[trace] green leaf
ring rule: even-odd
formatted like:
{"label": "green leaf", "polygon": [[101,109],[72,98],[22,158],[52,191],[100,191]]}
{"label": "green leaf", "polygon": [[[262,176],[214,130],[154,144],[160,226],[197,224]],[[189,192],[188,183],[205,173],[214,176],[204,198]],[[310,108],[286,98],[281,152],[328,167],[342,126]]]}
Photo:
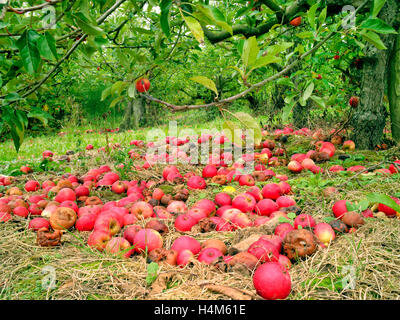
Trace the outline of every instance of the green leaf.
{"label": "green leaf", "polygon": [[297,217],[296,213],[292,212],[290,212],[287,214],[288,218],[289,218],[293,220]]}
{"label": "green leaf", "polygon": [[137,33],[142,34],[154,35],[155,32],[144,28],[136,27],[131,27],[131,28],[132,31],[136,31]]}
{"label": "green leaf", "polygon": [[381,50],[386,50],[387,48],[382,41],[379,36],[379,35],[372,31],[366,31],[365,29],[360,32],[360,33],[365,40],[373,45],[377,48]]}
{"label": "green leaf", "polygon": [[223,131],[228,139],[238,146],[243,146],[242,134],[242,130],[234,123],[231,121],[225,121],[222,126],[223,127]]}
{"label": "green leaf", "polygon": [[57,50],[56,49],[55,40],[53,36],[48,32],[45,33],[45,34],[41,36],[38,40],[38,46],[41,56],[47,59],[52,61],[56,61],[58,58]]}
{"label": "green leaf", "polygon": [[284,85],[289,86],[293,88],[295,87],[292,81],[288,78],[282,77],[277,80],[277,84],[280,85]]}
{"label": "green leaf", "polygon": [[320,4],[316,3],[309,9],[307,14],[308,20],[312,29],[316,30],[316,29],[315,17],[316,11],[319,5]]}
{"label": "green leaf", "polygon": [[22,143],[23,143],[24,138],[25,124],[24,126],[25,120],[26,119],[22,119],[21,115],[16,114],[14,109],[6,108],[5,108],[1,111],[3,111],[2,119],[6,122],[10,129],[10,131],[16,151],[18,152]]}
{"label": "green leaf", "polygon": [[84,32],[89,35],[100,36],[104,34],[103,30],[88,19],[86,17],[82,12],[77,12],[79,13],[75,13],[74,18],[76,23],[82,30]]}
{"label": "green leaf", "polygon": [[200,44],[203,44],[204,42],[204,33],[202,28],[200,24],[195,18],[188,16],[183,16],[184,19],[187,25],[191,31],[193,35]]}
{"label": "green leaf", "polygon": [[236,12],[235,17],[235,18],[239,18],[241,16],[246,14],[251,11],[252,8],[250,6],[246,6],[241,8]]}
{"label": "green leaf", "polygon": [[169,37],[170,35],[169,16],[169,12],[172,5],[172,0],[162,0],[160,4],[161,13],[160,16],[160,20],[161,28],[166,36]]}
{"label": "green leaf", "polygon": [[244,77],[244,73],[241,69],[236,66],[229,66],[227,67],[235,70],[240,74],[243,79]]}
{"label": "green leaf", "polygon": [[254,131],[254,143],[256,144],[260,144],[262,139],[262,135],[261,131],[262,131],[258,121],[250,115],[246,113],[242,112],[238,112],[232,115],[238,119],[242,123],[243,123],[246,129],[249,129]]}
{"label": "green leaf", "polygon": [[215,93],[218,97],[218,91],[214,82],[210,79],[206,77],[202,76],[196,76],[189,79],[203,85],[209,89],[215,92]]}
{"label": "green leaf", "polygon": [[20,52],[21,59],[23,63],[24,67],[28,73],[33,75],[38,71],[41,59],[40,54],[37,43],[40,36],[36,31],[32,30],[26,30],[21,36],[16,43],[17,46]]}
{"label": "green leaf", "polygon": [[111,102],[110,107],[111,108],[115,107],[118,103],[124,99],[124,97],[122,96],[120,96],[116,98]]}
{"label": "green leaf", "polygon": [[283,223],[290,223],[292,224],[291,220],[288,219],[288,218],[281,216],[279,216],[278,221],[278,222]]}
{"label": "green leaf", "polygon": [[391,208],[397,212],[400,212],[400,208],[399,204],[397,204],[395,200],[386,195],[377,193],[368,193],[366,197],[369,202],[372,203],[380,203],[385,205]]}
{"label": "green leaf", "polygon": [[147,285],[151,285],[157,278],[157,277],[159,266],[157,263],[153,262],[151,262],[147,267],[147,272],[146,281]]}
{"label": "green leaf", "polygon": [[312,99],[318,106],[323,107],[325,108],[326,106],[324,99],[321,98],[317,96],[312,95],[311,94],[310,99]]}
{"label": "green leaf", "polygon": [[358,210],[362,212],[363,211],[367,209],[368,209],[368,208],[370,204],[370,203],[368,199],[365,199],[363,200],[358,203]]}
{"label": "green leaf", "polygon": [[132,83],[128,88],[128,95],[129,97],[134,99],[136,95],[136,88],[135,84]]}
{"label": "green leaf", "polygon": [[279,63],[283,60],[281,58],[276,56],[272,56],[268,54],[269,55],[263,56],[257,59],[252,68],[250,71],[251,71],[258,68],[263,67],[269,64],[274,63]]}
{"label": "green leaf", "polygon": [[293,46],[295,44],[292,42],[285,42],[280,44],[271,46],[267,48],[267,54],[270,55],[275,55],[280,54],[287,50],[289,48]]}
{"label": "green leaf", "polygon": [[320,22],[320,26],[321,26],[325,23],[327,15],[327,7],[325,7],[321,12],[318,18],[319,22]]}
{"label": "green leaf", "polygon": [[378,33],[385,34],[397,34],[396,30],[393,28],[388,24],[382,20],[377,18],[373,19],[368,19],[363,22],[360,26],[361,28],[373,31]]}
{"label": "green leaf", "polygon": [[226,31],[230,34],[233,35],[233,31],[232,26],[231,26],[226,22],[225,18],[221,12],[216,8],[214,7],[201,4],[200,4],[195,7],[197,8],[198,12],[194,13],[193,15],[200,20],[201,20],[207,24],[210,24],[215,25],[220,27]]}
{"label": "green leaf", "polygon": [[385,4],[387,0],[374,0],[374,2],[372,12],[372,17],[376,18]]}
{"label": "green leaf", "polygon": [[17,101],[21,99],[21,97],[18,93],[14,92],[12,92],[10,93],[5,96],[3,104],[7,104],[11,102]]}
{"label": "green leaf", "polygon": [[314,33],[310,31],[304,31],[306,32],[301,32],[296,34],[296,36],[302,39],[314,39]]}
{"label": "green leaf", "polygon": [[259,51],[257,40],[255,36],[253,36],[246,40],[243,47],[242,59],[243,63],[246,68],[253,65],[256,61]]}
{"label": "green leaf", "polygon": [[282,123],[287,123],[290,115],[291,115],[293,109],[296,104],[296,100],[292,100],[292,101],[283,107],[282,112]]}
{"label": "green leaf", "polygon": [[111,87],[109,87],[104,90],[103,91],[101,97],[101,101],[104,101],[110,94],[111,96]]}
{"label": "green leaf", "polygon": [[304,92],[303,97],[304,101],[307,101],[310,97],[313,91],[315,86],[313,82],[311,82],[307,87]]}
{"label": "green leaf", "polygon": [[112,85],[110,93],[113,95],[117,94],[120,95],[123,89],[127,87],[128,83],[127,83],[123,81],[118,81]]}
{"label": "green leaf", "polygon": [[46,126],[48,125],[48,121],[49,119],[53,119],[53,117],[48,113],[39,108],[35,107],[33,107],[29,113],[27,115],[28,118],[33,118],[37,119],[42,122],[44,126]]}

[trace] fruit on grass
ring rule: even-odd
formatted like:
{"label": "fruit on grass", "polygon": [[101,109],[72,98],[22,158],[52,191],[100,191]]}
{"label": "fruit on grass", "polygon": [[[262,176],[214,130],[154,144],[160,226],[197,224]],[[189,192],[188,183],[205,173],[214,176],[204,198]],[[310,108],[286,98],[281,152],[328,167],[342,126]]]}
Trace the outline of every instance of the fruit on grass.
{"label": "fruit on grass", "polygon": [[317,247],[314,234],[310,231],[304,229],[296,230],[289,231],[286,235],[284,239],[283,246],[283,250],[290,260],[299,257],[303,257],[307,255],[310,255],[316,251]]}
{"label": "fruit on grass", "polygon": [[329,222],[329,223],[332,228],[335,232],[336,233],[340,234],[342,233],[346,233],[348,231],[348,227],[347,226],[343,221],[334,219],[336,220],[333,220]]}
{"label": "fruit on grass", "polygon": [[88,240],[88,245],[100,251],[104,250],[108,242],[111,238],[111,236],[108,232],[101,230],[95,230],[89,235]]}
{"label": "fruit on grass", "polygon": [[279,208],[278,204],[272,200],[270,199],[263,199],[258,202],[255,207],[255,211],[258,215],[265,216],[270,216],[272,212],[274,212],[278,210]]}
{"label": "fruit on grass", "polygon": [[171,247],[171,249],[176,251],[179,253],[184,250],[188,250],[192,252],[195,255],[199,253],[201,249],[201,245],[200,242],[193,238],[189,236],[180,236],[180,237],[176,239],[173,243]]}
{"label": "fruit on grass", "polygon": [[131,213],[135,215],[138,219],[145,219],[150,218],[153,214],[153,207],[148,203],[143,201],[139,201],[135,203],[134,203],[132,207],[131,208]]}
{"label": "fruit on grass", "polygon": [[173,201],[168,204],[167,211],[174,214],[181,214],[186,213],[188,209],[187,208],[186,204],[182,201]]}
{"label": "fruit on grass", "polygon": [[197,176],[192,176],[192,177],[188,179],[187,184],[188,188],[191,189],[205,189],[206,187],[206,183],[204,179],[204,178]]}
{"label": "fruit on grass", "polygon": [[50,228],[50,224],[48,220],[44,218],[34,218],[29,222],[28,229],[32,229],[32,230],[36,231],[42,228]]}
{"label": "fruit on grass", "polygon": [[150,261],[155,262],[159,264],[163,264],[165,263],[174,266],[177,264],[177,258],[178,254],[179,253],[174,250],[168,250],[164,248],[158,248],[153,250],[149,253],[148,258]]}
{"label": "fruit on grass", "polygon": [[68,188],[62,188],[57,194],[54,200],[60,203],[61,203],[68,200],[72,201],[76,201],[76,195],[74,191],[72,189]]}
{"label": "fruit on grass", "polygon": [[161,235],[156,231],[152,229],[142,229],[136,233],[134,239],[133,244],[135,247],[135,251],[139,253],[142,252],[150,252],[155,249],[160,248],[163,246],[163,240]]}
{"label": "fruit on grass", "polygon": [[249,194],[243,193],[238,195],[233,199],[232,204],[233,207],[243,212],[249,212],[253,211],[256,205],[256,201],[253,196]]}
{"label": "fruit on grass", "polygon": [[182,266],[184,266],[191,262],[194,258],[194,256],[193,252],[187,249],[184,250],[178,253],[176,263],[177,261],[177,265]]}
{"label": "fruit on grass", "polygon": [[248,252],[252,254],[260,261],[264,263],[265,262],[278,261],[279,257],[279,253],[276,246],[268,240],[260,239],[249,246]]}
{"label": "fruit on grass", "polygon": [[95,214],[87,214],[78,218],[76,222],[75,227],[78,231],[92,231],[94,227],[95,222],[97,217]]}
{"label": "fruit on grass", "polygon": [[208,165],[206,166],[205,166],[202,172],[202,177],[205,178],[211,178],[217,175],[217,168],[213,165]]}
{"label": "fruit on grass", "polygon": [[137,225],[132,225],[128,227],[127,227],[124,232],[123,235],[124,238],[128,240],[131,244],[133,244],[135,235],[141,230],[143,229],[141,226]]}
{"label": "fruit on grass", "polygon": [[121,194],[127,191],[127,187],[124,183],[120,181],[117,181],[112,184],[112,191],[117,194]]}
{"label": "fruit on grass", "polygon": [[284,299],[290,294],[291,288],[291,279],[287,268],[278,262],[267,262],[258,267],[255,272],[253,278],[253,284],[255,288],[257,293],[263,298],[269,300]]}
{"label": "fruit on grass", "polygon": [[302,165],[297,161],[295,160],[291,161],[290,161],[288,165],[288,169],[292,172],[294,173],[298,173],[302,171],[303,169]]}
{"label": "fruit on grass", "polygon": [[218,249],[224,256],[227,252],[227,248],[225,244],[222,240],[216,239],[207,239],[201,244],[201,248],[203,249],[208,248],[214,248]]}
{"label": "fruit on grass", "polygon": [[20,206],[13,208],[13,214],[17,216],[24,217],[24,218],[28,217],[29,213],[29,211],[26,207]]}
{"label": "fruit on grass", "polygon": [[333,205],[332,210],[333,213],[336,218],[340,218],[344,213],[348,212],[347,205],[348,202],[345,200],[339,200]]}
{"label": "fruit on grass", "polygon": [[219,207],[222,207],[227,205],[231,205],[232,201],[231,197],[229,194],[222,192],[217,194],[216,195],[214,201]]}
{"label": "fruit on grass", "polygon": [[27,181],[24,188],[25,188],[25,191],[29,192],[33,192],[38,190],[40,189],[40,185],[39,182],[32,180],[28,181]]}
{"label": "fruit on grass", "polygon": [[292,264],[290,260],[287,256],[280,254],[279,256],[278,263],[279,263],[285,267],[286,267],[288,271],[290,269]]}
{"label": "fruit on grass", "polygon": [[281,189],[278,184],[274,183],[270,183],[265,185],[262,190],[262,194],[264,199],[269,199],[276,200],[281,194]]}
{"label": "fruit on grass", "polygon": [[358,227],[364,224],[365,222],[362,216],[358,213],[354,211],[350,211],[343,214],[343,216],[341,216],[341,220],[347,225],[350,227]]}
{"label": "fruit on grass", "polygon": [[116,214],[110,213],[99,215],[96,221],[94,226],[94,230],[100,230],[104,231],[108,233],[112,236],[118,233],[121,229],[121,224],[115,215]]}
{"label": "fruit on grass", "polygon": [[307,214],[299,214],[294,220],[294,227],[295,229],[299,229],[299,226],[301,226],[301,228],[307,228],[305,227],[311,228],[315,226],[315,221],[311,215]]}
{"label": "fruit on grass", "polygon": [[217,261],[219,257],[223,257],[223,253],[218,249],[213,247],[209,247],[200,251],[198,258],[198,262],[199,261],[208,265],[209,265]]}
{"label": "fruit on grass", "polygon": [[122,257],[129,258],[131,255],[133,250],[129,248],[131,248],[131,244],[125,238],[121,237],[112,237],[107,243],[105,247],[105,252],[109,253],[113,255],[124,256]]}
{"label": "fruit on grass", "polygon": [[70,229],[75,223],[77,218],[77,214],[76,213],[73,209],[64,207],[58,207],[56,211],[51,214],[49,222],[50,222],[51,227],[55,230],[59,230]]}
{"label": "fruit on grass", "polygon": [[32,170],[29,166],[21,166],[20,171],[26,174],[27,174],[33,171]]}
{"label": "fruit on grass", "polygon": [[328,246],[330,242],[334,240],[336,236],[335,232],[331,226],[330,224],[322,222],[315,225],[314,229],[314,233],[320,242],[324,244],[326,246]]}
{"label": "fruit on grass", "polygon": [[187,214],[181,214],[183,215],[179,215],[175,220],[174,227],[175,225],[176,230],[183,232],[191,231],[192,227],[197,224],[198,221],[194,218],[191,216]]}
{"label": "fruit on grass", "polygon": [[294,228],[290,223],[285,223],[287,222],[283,223],[282,223],[277,226],[274,231],[274,234],[282,238],[283,239],[285,238],[286,234],[295,229]]}
{"label": "fruit on grass", "polygon": [[342,149],[346,151],[346,150],[350,151],[354,151],[355,149],[355,145],[354,141],[350,140],[348,140],[344,142],[343,145]]}
{"label": "fruit on grass", "polygon": [[169,230],[166,224],[159,220],[155,219],[153,219],[146,223],[145,228],[147,229],[151,229],[155,230],[161,234],[161,235],[165,234],[169,232]]}

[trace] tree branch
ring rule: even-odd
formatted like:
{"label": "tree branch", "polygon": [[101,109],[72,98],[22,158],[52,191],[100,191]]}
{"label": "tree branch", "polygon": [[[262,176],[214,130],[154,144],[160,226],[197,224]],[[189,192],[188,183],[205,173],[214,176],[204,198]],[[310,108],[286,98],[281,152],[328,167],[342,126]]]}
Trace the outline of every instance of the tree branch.
{"label": "tree branch", "polygon": [[10,6],[7,7],[7,11],[10,12],[14,12],[18,14],[23,14],[29,12],[40,10],[46,7],[46,6],[53,5],[64,1],[66,0],[46,0],[46,2],[42,4],[30,7],[24,8],[13,8]]}
{"label": "tree branch", "polygon": [[266,79],[251,86],[247,89],[235,95],[225,99],[213,102],[208,104],[196,105],[183,105],[179,106],[163,101],[159,99],[145,94],[141,94],[142,96],[151,101],[159,103],[164,105],[171,109],[173,112],[180,111],[189,110],[219,106],[223,105],[228,104],[245,96],[249,93],[262,86],[279,78],[295,67],[298,64],[308,56],[312,54],[316,51],[325,43],[332,37],[334,36],[335,32],[332,32],[320,42],[307,52],[302,55],[295,61],[284,68],[279,72],[272,76]]}
{"label": "tree branch", "polygon": [[[57,63],[41,80],[33,84],[31,89],[22,95],[22,99],[28,96],[34,92],[44,84],[58,68],[63,62],[67,60],[80,44],[86,39],[88,35],[86,34],[74,43],[70,49]],[[112,13],[123,3],[128,0],[119,0],[96,20],[98,24],[102,24],[107,18]],[[8,103],[11,104],[15,102],[15,101]],[[0,98],[4,98],[5,96],[0,97]]]}

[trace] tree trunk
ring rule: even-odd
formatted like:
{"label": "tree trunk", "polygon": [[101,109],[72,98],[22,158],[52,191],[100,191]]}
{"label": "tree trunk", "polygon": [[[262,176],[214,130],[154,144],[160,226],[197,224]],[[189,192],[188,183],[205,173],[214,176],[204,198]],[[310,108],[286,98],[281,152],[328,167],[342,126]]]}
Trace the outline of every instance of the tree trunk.
{"label": "tree trunk", "polygon": [[391,57],[388,76],[389,76],[389,84],[388,95],[390,107],[391,124],[392,132],[392,137],[395,142],[398,143],[400,142],[400,30],[397,36],[396,41]]}
{"label": "tree trunk", "polygon": [[[395,36],[391,35],[380,35],[382,40],[387,48],[387,50],[377,50],[373,45],[368,45],[366,55],[363,66],[361,85],[360,104],[352,120],[354,132],[352,137],[358,149],[374,149],[376,145],[380,144],[384,127],[386,123],[387,111],[383,104],[383,100],[387,78],[387,73],[389,61],[389,57],[393,47]],[[396,0],[388,0],[378,17],[390,25],[395,21],[397,9]]]}
{"label": "tree trunk", "polygon": [[135,129],[139,128],[141,119],[143,114],[144,104],[144,100],[139,98],[135,100],[129,99],[128,104],[125,109],[125,112],[123,121],[120,127],[121,130],[125,130],[135,128]]}
{"label": "tree trunk", "polygon": [[309,99],[304,107],[302,106],[298,103],[294,106],[292,113],[293,113],[293,123],[296,128],[310,127],[309,126],[309,113],[311,108],[311,104],[310,99]]}

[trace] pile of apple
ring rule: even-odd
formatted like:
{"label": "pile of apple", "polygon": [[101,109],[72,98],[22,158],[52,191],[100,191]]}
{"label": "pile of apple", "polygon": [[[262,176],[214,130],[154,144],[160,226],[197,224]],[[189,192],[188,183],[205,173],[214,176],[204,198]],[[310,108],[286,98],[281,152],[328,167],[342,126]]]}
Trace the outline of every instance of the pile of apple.
{"label": "pile of apple", "polygon": [[[191,263],[203,263],[224,271],[241,264],[254,273],[253,282],[258,293],[265,299],[284,299],[290,294],[291,282],[289,272],[292,260],[312,254],[320,247],[325,247],[336,238],[336,233],[351,232],[364,223],[363,218],[372,215],[369,211],[362,213],[348,212],[346,202],[340,201],[333,206],[334,220],[329,223],[315,221],[312,215],[303,213],[297,206],[287,176],[277,174],[265,165],[272,167],[285,164],[284,158],[285,150],[277,147],[274,141],[266,139],[258,146],[259,152],[244,155],[228,166],[233,157],[231,153],[225,152],[210,155],[208,164],[204,166],[200,175],[193,172],[182,172],[174,165],[164,166],[161,180],[139,181],[121,181],[119,174],[106,165],[89,170],[82,178],[66,173],[57,181],[47,180],[41,183],[34,180],[26,181],[23,191],[13,185],[13,177],[0,177],[0,184],[8,187],[5,195],[0,195],[0,222],[7,222],[17,217],[30,219],[29,228],[37,232],[38,245],[47,246],[59,245],[62,233],[74,229],[80,232],[89,232],[87,243],[93,249],[129,258],[135,255],[146,255],[153,261],[183,267]],[[225,243],[219,240],[211,239],[202,243],[188,234],[212,232],[233,232],[239,229],[264,226],[278,221],[273,234],[264,234],[234,254],[229,254]],[[139,154],[140,149],[154,146],[155,142],[146,143],[138,139],[129,143],[137,148],[129,151],[130,159],[144,161],[143,165],[136,165],[136,169],[149,169],[161,159],[167,161],[179,159],[190,161],[185,150],[180,148],[193,141],[189,138],[167,137],[168,153],[155,155]],[[311,150],[306,154],[293,154],[288,165],[289,170],[296,172],[306,169],[315,173],[324,171],[312,159],[316,154],[329,160],[336,152],[334,143],[321,141],[316,143],[316,150]],[[189,207],[187,201],[191,191],[205,189],[211,183],[225,186],[222,192],[217,193],[213,199],[201,199]],[[108,188],[122,197],[117,201],[107,201],[91,194],[94,189]],[[204,134],[195,138],[199,144],[212,140],[222,145],[227,139],[222,133],[214,136]],[[274,132],[275,136],[294,134],[312,136],[311,130],[305,128],[295,131],[289,127]],[[164,235],[170,231],[168,225],[181,234],[169,248],[165,247]],[[255,162],[254,172],[249,173],[243,172],[245,162]],[[173,194],[165,193],[159,184],[175,185]],[[230,184],[234,181],[247,189],[239,194]],[[398,160],[387,169],[391,173],[397,173]],[[382,205],[379,210],[389,215],[393,214],[388,207]],[[47,150],[43,154],[43,158],[52,159],[53,153]],[[26,174],[31,171],[29,167],[25,166],[20,169]],[[295,213],[296,217],[291,222],[288,213]],[[278,178],[277,183],[269,182],[273,177]],[[262,188],[256,186],[256,182],[263,182]]]}
{"label": "pile of apple", "polygon": [[[233,196],[227,192],[218,193],[213,200],[201,199],[188,209],[186,202],[189,191],[183,187],[173,196],[165,193],[159,188],[149,189],[154,185],[154,181],[120,181],[119,176],[106,165],[96,169],[92,169],[80,178],[67,173],[56,183],[50,180],[40,183],[34,180],[27,181],[23,191],[16,187],[7,188],[7,195],[0,199],[1,221],[6,222],[17,216],[21,218],[30,218],[29,228],[38,232],[38,237],[44,234],[48,239],[61,238],[62,231],[75,229],[81,232],[90,232],[87,243],[92,248],[128,258],[135,254],[147,253],[152,260],[182,267],[194,260],[210,265],[221,262],[229,266],[243,264],[252,270],[257,269],[254,275],[254,285],[261,296],[267,299],[284,298],[290,293],[290,278],[288,271],[290,260],[300,255],[287,240],[291,233],[300,230],[313,240],[314,234],[325,244],[334,239],[334,232],[328,236],[330,230],[323,224],[316,224],[311,215],[305,214],[298,215],[293,224],[283,223],[277,226],[274,235],[265,235],[250,245],[245,251],[232,256],[226,255],[227,249],[223,242],[215,240],[202,243],[187,235],[179,236],[169,248],[164,248],[163,234],[169,232],[166,222],[171,219],[174,223],[175,231],[183,233],[192,231],[194,226],[198,226],[200,232],[228,232],[243,228],[260,226],[277,217],[287,217],[286,212],[296,206],[296,202],[289,195],[291,187],[285,180],[278,183],[268,183],[261,189],[253,185],[245,192]],[[206,166],[203,171],[203,176],[190,175],[186,179],[188,189],[200,188],[198,182],[214,178],[219,170]],[[95,196],[90,196],[91,190],[111,185],[111,190],[117,194],[125,194],[120,200],[106,202]],[[177,175],[181,179],[178,168],[170,165],[163,169],[163,180],[175,182]],[[12,184],[11,177],[1,177],[2,183]],[[45,245],[58,245],[59,241],[39,242]],[[317,245],[313,242],[309,254],[315,251]],[[271,286],[275,288],[272,293],[268,291]],[[311,227],[314,233],[304,230]]]}

